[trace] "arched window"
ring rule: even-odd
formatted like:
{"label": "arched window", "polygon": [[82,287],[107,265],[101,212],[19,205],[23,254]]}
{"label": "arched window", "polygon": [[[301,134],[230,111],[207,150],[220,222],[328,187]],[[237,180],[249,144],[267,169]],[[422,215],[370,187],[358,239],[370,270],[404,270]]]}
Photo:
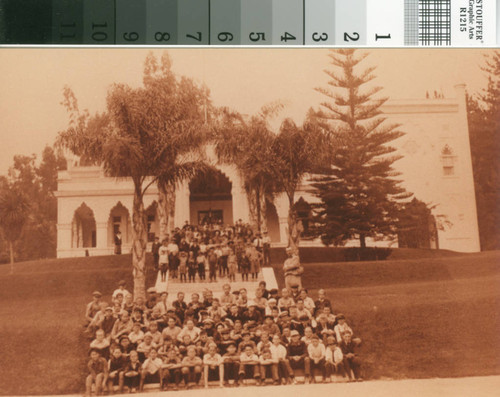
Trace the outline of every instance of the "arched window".
{"label": "arched window", "polygon": [[446,176],[451,176],[455,175],[455,165],[456,157],[453,152],[453,150],[448,146],[450,145],[445,145],[441,152],[441,159],[443,170],[443,175]]}

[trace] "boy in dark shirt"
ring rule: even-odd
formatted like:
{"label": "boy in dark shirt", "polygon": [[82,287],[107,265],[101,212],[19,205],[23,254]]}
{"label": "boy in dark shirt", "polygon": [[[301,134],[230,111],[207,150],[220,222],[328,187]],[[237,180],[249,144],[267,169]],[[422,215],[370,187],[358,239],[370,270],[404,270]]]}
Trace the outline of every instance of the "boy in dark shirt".
{"label": "boy in dark shirt", "polygon": [[308,384],[310,380],[310,359],[308,356],[307,346],[304,342],[300,340],[300,335],[298,331],[294,330],[291,333],[291,340],[287,348],[287,357],[289,361],[292,368],[295,369],[301,368],[304,369],[305,377],[305,383]]}
{"label": "boy in dark shirt", "polygon": [[167,353],[166,357],[163,360],[163,367],[164,371],[163,374],[164,380],[163,384],[164,386],[164,390],[168,390],[168,385],[173,383],[175,385],[173,390],[178,390],[179,385],[181,378],[181,361],[179,357],[175,348],[171,348]]}
{"label": "boy in dark shirt", "polygon": [[113,394],[115,384],[118,385],[118,392],[122,394],[123,388],[124,376],[123,372],[128,361],[126,357],[122,353],[119,347],[115,346],[112,352],[112,355],[108,363],[109,367],[108,380],[108,390],[109,394]]}
{"label": "boy in dark shirt", "polygon": [[107,383],[108,371],[108,364],[106,360],[102,357],[100,355],[97,350],[92,349],[90,352],[90,360],[88,363],[89,374],[86,379],[86,396],[90,396],[91,394],[92,385],[95,384],[96,391],[96,395],[101,395],[104,387]]}
{"label": "boy in dark shirt", "polygon": [[152,245],[152,251],[154,262],[154,268],[157,273],[159,270],[159,250],[161,246],[161,244],[158,237],[155,237],[154,241]]}
{"label": "boy in dark shirt", "polygon": [[222,357],[224,365],[224,376],[226,384],[232,380],[235,386],[239,386],[238,379],[238,375],[240,362],[239,357],[240,357],[236,349],[236,343],[232,342],[228,344],[226,353]]}
{"label": "boy in dark shirt", "polygon": [[[361,362],[358,356],[355,351],[355,348],[358,346],[352,340],[352,334],[349,332],[345,332],[342,336],[342,341],[339,346],[342,351],[343,355],[343,360],[344,368],[350,380],[362,381],[361,372]],[[351,369],[354,376],[353,380],[351,373]]]}
{"label": "boy in dark shirt", "polygon": [[124,385],[129,388],[129,391],[136,392],[140,384],[142,366],[139,360],[138,354],[135,350],[130,353],[130,359],[127,364],[124,370]]}

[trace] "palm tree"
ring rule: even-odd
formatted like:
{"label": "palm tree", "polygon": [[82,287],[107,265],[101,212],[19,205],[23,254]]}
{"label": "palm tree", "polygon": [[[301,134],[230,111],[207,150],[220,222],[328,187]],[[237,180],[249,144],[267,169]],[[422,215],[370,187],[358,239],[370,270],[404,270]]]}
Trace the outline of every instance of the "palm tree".
{"label": "palm tree", "polygon": [[235,165],[242,179],[247,195],[250,213],[250,220],[253,227],[260,232],[267,231],[266,206],[266,200],[272,196],[274,179],[274,160],[272,149],[275,136],[269,125],[269,118],[279,110],[281,105],[273,105],[262,108],[261,112],[247,120],[240,114],[232,112],[226,110],[219,119],[219,127],[216,132],[215,139],[215,148],[219,161]]}
{"label": "palm tree", "polygon": [[274,177],[276,193],[284,192],[288,199],[289,204],[288,219],[288,245],[298,256],[298,249],[301,230],[301,225],[297,218],[297,214],[295,208],[295,194],[306,175],[320,169],[322,162],[323,154],[327,147],[325,136],[322,134],[320,126],[308,117],[302,126],[297,126],[291,119],[285,119],[281,125],[279,134],[277,135],[272,149],[275,160],[275,170]]}
{"label": "palm tree", "polygon": [[0,193],[0,226],[3,232],[4,238],[8,241],[10,256],[10,274],[14,274],[14,243],[20,238],[23,228],[29,217],[30,204],[26,196],[16,189],[8,187]]}
{"label": "palm tree", "polygon": [[207,111],[209,104],[209,93],[207,89],[198,87],[192,80],[186,78],[176,79],[171,70],[171,62],[168,54],[164,53],[159,62],[152,53],[146,57],[143,82],[148,93],[154,100],[154,108],[150,109],[148,121],[150,127],[158,132],[159,145],[164,152],[165,161],[159,173],[157,182],[159,193],[158,206],[160,230],[160,240],[163,240],[172,229],[175,211],[175,190],[178,183],[191,178],[199,171],[204,169],[205,165],[201,158],[201,148],[206,139]]}
{"label": "palm tree", "polygon": [[[66,89],[64,103],[70,115],[70,124],[67,130],[60,132],[58,139],[59,144],[67,148],[77,155],[101,165],[107,175],[118,178],[130,178],[134,184],[132,219],[132,259],[134,282],[134,297],[145,297],[145,268],[147,237],[147,224],[143,199],[148,187],[161,180],[165,181],[176,180],[165,176],[174,174],[180,175],[175,162],[179,160],[179,150],[174,150],[181,137],[165,134],[172,122],[172,113],[176,115],[175,122],[180,130],[190,131],[187,116],[191,110],[187,109],[199,100],[201,94],[187,79],[183,79],[184,83],[177,84],[167,56],[160,67],[165,79],[170,83],[162,85],[163,89],[170,91],[160,98],[159,93],[150,87],[154,85],[145,72],[144,87],[134,89],[124,84],[113,84],[108,93],[106,113],[91,115],[79,111],[76,99],[70,89]],[[180,96],[175,94],[177,87],[183,88],[191,85],[192,90]],[[169,100],[169,106],[159,104],[160,100]],[[146,62],[146,73],[153,64]]]}

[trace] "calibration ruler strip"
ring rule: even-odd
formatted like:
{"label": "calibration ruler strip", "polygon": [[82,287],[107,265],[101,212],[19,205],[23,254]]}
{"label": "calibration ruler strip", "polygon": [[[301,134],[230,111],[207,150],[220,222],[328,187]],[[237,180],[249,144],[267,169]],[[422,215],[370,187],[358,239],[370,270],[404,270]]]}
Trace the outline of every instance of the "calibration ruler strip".
{"label": "calibration ruler strip", "polygon": [[381,47],[406,46],[433,47],[494,47],[499,46],[500,0],[0,0],[0,44],[109,45],[202,45],[357,46]]}

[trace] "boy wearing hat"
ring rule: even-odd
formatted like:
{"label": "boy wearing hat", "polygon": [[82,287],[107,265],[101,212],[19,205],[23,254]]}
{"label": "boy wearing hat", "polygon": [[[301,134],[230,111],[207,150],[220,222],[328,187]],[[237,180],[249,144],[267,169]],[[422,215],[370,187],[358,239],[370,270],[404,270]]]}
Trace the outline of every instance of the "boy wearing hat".
{"label": "boy wearing hat", "polygon": [[243,323],[247,323],[251,321],[253,321],[260,324],[262,322],[262,318],[261,314],[257,309],[257,304],[253,303],[249,305],[247,310],[242,314],[242,319]]}
{"label": "boy wearing hat", "polygon": [[87,322],[87,325],[90,324],[97,313],[100,309],[100,305],[102,294],[98,291],[94,291],[92,294],[92,301],[86,305],[85,317]]}
{"label": "boy wearing hat", "polygon": [[246,346],[250,346],[254,352],[255,351],[257,350],[256,342],[251,339],[251,334],[248,330],[244,330],[241,332],[242,340],[238,346],[238,351],[239,353],[243,353],[246,347]]}
{"label": "boy wearing hat", "polygon": [[230,342],[227,346],[227,350],[224,354],[222,358],[223,363],[224,367],[224,375],[226,383],[231,380],[233,380],[236,387],[238,384],[238,378],[239,366],[240,362],[239,359],[239,355],[237,352],[236,345],[234,342]]}
{"label": "boy wearing hat", "polygon": [[[349,325],[346,322],[345,316],[342,314],[338,314],[336,317],[337,324],[335,325],[334,330],[335,334],[337,338],[337,342],[339,343],[343,340],[342,335],[347,332],[353,335],[353,332]],[[352,341],[357,345],[361,344],[361,339],[352,337]]]}
{"label": "boy wearing hat", "polygon": [[290,342],[287,348],[287,359],[289,360],[290,364],[293,369],[303,369],[305,374],[305,383],[308,384],[310,379],[310,359],[308,353],[306,344],[300,340],[300,335],[298,331],[292,330],[290,334],[291,338]]}
{"label": "boy wearing hat", "polygon": [[99,326],[104,332],[107,338],[110,337],[111,332],[113,328],[114,324],[117,319],[114,317],[113,312],[113,307],[109,306],[105,308],[104,317],[100,323]]}
{"label": "boy wearing hat", "polygon": [[262,332],[266,332],[271,336],[275,335],[276,334],[280,335],[280,331],[279,327],[274,321],[273,317],[270,315],[265,315],[263,324],[261,327]]}
{"label": "boy wearing hat", "polygon": [[129,358],[131,351],[135,350],[136,346],[132,345],[129,338],[125,335],[123,335],[120,339],[118,347],[119,347],[124,357]]}

